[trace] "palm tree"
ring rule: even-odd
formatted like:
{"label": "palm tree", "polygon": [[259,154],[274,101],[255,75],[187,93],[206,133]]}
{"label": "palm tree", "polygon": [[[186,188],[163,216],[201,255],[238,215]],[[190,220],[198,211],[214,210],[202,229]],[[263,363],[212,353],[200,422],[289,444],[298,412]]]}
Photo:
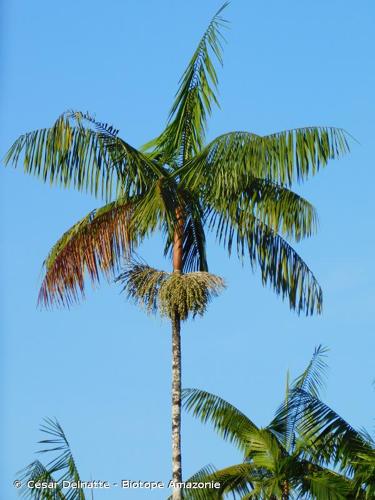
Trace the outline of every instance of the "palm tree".
{"label": "palm tree", "polygon": [[195,481],[220,483],[220,490],[191,490],[183,497],[197,499],[221,499],[230,492],[236,498],[266,500],[286,500],[297,498],[324,500],[365,499],[374,498],[374,480],[375,449],[374,442],[363,432],[358,432],[336,413],[320,400],[319,393],[326,367],[324,357],[327,350],[319,345],[305,371],[290,386],[288,381],[285,399],[268,427],[260,428],[242,412],[218,396],[196,389],[183,389],[184,407],[203,422],[211,422],[218,433],[225,439],[234,443],[243,454],[243,462],[217,471],[212,467],[205,468],[194,476]]}
{"label": "palm tree", "polygon": [[[53,458],[45,465],[39,460],[35,460],[22,470],[18,474],[21,485],[21,496],[37,500],[86,500],[84,489],[76,486],[81,484],[81,479],[67,438],[62,428],[56,419],[46,418],[41,427],[42,431],[49,437],[38,442],[46,446],[37,453],[44,454],[53,454]],[[34,487],[39,483],[45,483],[51,486],[43,488]]]}
{"label": "palm tree", "polygon": [[[342,129],[327,127],[311,127],[289,130],[265,136],[247,132],[228,132],[205,144],[207,121],[213,105],[218,103],[216,91],[218,80],[214,64],[222,62],[222,30],[227,23],[221,15],[226,3],[214,16],[199,43],[181,79],[165,130],[139,150],[120,138],[117,129],[85,113],[70,111],[61,115],[52,127],[26,133],[16,140],[6,155],[5,163],[17,165],[23,160],[24,172],[37,176],[45,182],[88,192],[104,199],[106,203],[102,208],[94,210],[63,234],[45,260],[45,274],[39,294],[39,302],[43,305],[59,304],[68,306],[84,295],[86,274],[95,283],[104,275],[111,279],[119,274],[124,257],[129,257],[145,238],[159,230],[164,234],[164,254],[172,256],[172,269],[175,274],[208,270],[205,233],[211,230],[230,255],[234,249],[242,262],[248,254],[251,266],[260,268],[263,285],[270,285],[275,292],[288,300],[291,309],[308,314],[320,313],[322,305],[322,291],[309,267],[295,251],[287,240],[299,240],[314,233],[317,220],[315,211],[311,204],[289,189],[293,181],[302,181],[313,175],[330,160],[348,152],[347,135]],[[173,424],[173,480],[181,482],[180,417],[181,411],[180,318],[177,312],[172,322],[173,364],[172,400]]]}

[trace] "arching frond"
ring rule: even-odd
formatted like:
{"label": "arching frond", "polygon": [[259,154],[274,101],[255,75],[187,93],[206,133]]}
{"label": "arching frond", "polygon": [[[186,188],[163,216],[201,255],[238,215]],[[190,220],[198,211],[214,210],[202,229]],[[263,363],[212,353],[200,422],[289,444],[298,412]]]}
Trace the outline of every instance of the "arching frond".
{"label": "arching frond", "polygon": [[173,239],[173,236],[177,222],[176,209],[185,203],[177,189],[174,180],[167,177],[160,177],[151,185],[146,193],[140,198],[134,210],[132,218],[134,228],[138,234],[142,237],[148,236],[157,230],[161,230],[168,239]]}
{"label": "arching frond", "polygon": [[195,157],[179,170],[179,174],[187,186],[192,189],[198,189],[205,186],[211,186],[215,190],[223,190],[226,186],[229,191],[237,191],[252,177],[270,180],[282,185],[290,185],[295,181],[303,181],[326,165],[330,159],[335,159],[349,152],[348,135],[344,130],[331,127],[309,127],[285,131],[266,136],[261,136],[247,132],[231,132],[218,137],[211,142]]}
{"label": "arching frond", "polygon": [[268,428],[254,429],[250,431],[247,437],[247,445],[245,451],[245,459],[250,461],[251,460],[257,467],[266,469],[269,471],[275,471],[279,468],[282,461],[287,455],[287,453],[283,446]]}
{"label": "arching frond", "polygon": [[303,260],[288,242],[270,228],[248,212],[240,210],[234,202],[232,207],[229,203],[226,211],[217,211],[215,206],[211,208],[211,215],[208,223],[210,229],[215,231],[218,241],[226,247],[230,256],[234,245],[236,245],[238,257],[243,261],[246,254],[248,254],[252,268],[259,267],[263,285],[270,285],[276,293],[281,295],[283,299],[288,299],[290,308],[298,313],[304,312],[307,316],[316,313],[321,313],[323,298],[322,291],[314,275]]}
{"label": "arching frond", "polygon": [[[203,488],[192,489],[188,487],[182,489],[182,498],[185,500],[222,500],[222,495],[218,489],[209,487],[208,486]],[[200,483],[208,483],[211,481],[211,477],[216,471],[215,467],[211,465],[206,465],[186,480],[185,483],[191,483],[189,484]],[[172,496],[170,496],[168,500],[172,500]]]}
{"label": "arching frond", "polygon": [[357,490],[361,491],[365,500],[369,500],[375,498],[375,448],[374,443],[368,443],[370,449],[357,453],[356,457],[352,457],[350,462],[354,475],[353,480],[356,486]]}
{"label": "arching frond", "polygon": [[208,272],[208,265],[206,255],[206,242],[203,221],[203,211],[198,207],[189,207],[188,215],[185,220],[183,248],[183,272],[192,272],[197,271]]}
{"label": "arching frond", "polygon": [[306,392],[317,398],[319,397],[321,388],[324,387],[325,379],[327,368],[327,364],[325,360],[327,353],[329,349],[321,345],[320,345],[314,349],[313,355],[308,365],[301,375],[296,378],[292,385],[292,389],[298,389]]}
{"label": "arching frond", "polygon": [[52,489],[37,489],[29,488],[23,491],[24,496],[35,499],[42,500],[53,500],[57,499],[66,500],[85,500],[84,490],[80,488],[74,488],[62,489],[62,481],[77,482],[81,480],[79,473],[66,436],[58,421],[54,419],[47,418],[40,429],[50,437],[39,442],[47,447],[39,451],[39,453],[51,455],[55,453],[54,458],[45,466],[38,461],[34,462],[24,469],[22,477],[24,481],[32,480],[51,481],[56,481],[56,488]]}
{"label": "arching frond", "polygon": [[353,483],[346,478],[332,471],[327,470],[306,475],[298,491],[302,498],[306,497],[303,495],[308,495],[307,498],[323,500],[345,500],[359,498],[363,498],[360,496],[355,496],[353,489]]}
{"label": "arching frond", "polygon": [[54,304],[69,305],[84,295],[85,285],[85,273],[87,272],[92,282],[98,282],[102,271],[108,277],[119,271],[123,256],[128,256],[137,240],[137,236],[132,233],[131,224],[131,217],[134,205],[128,201],[117,201],[109,204],[100,209],[91,212],[77,223],[62,236],[54,246],[45,261],[45,274],[39,294],[39,303],[46,306]]}
{"label": "arching frond", "polygon": [[200,481],[207,482],[212,481],[220,484],[220,488],[217,490],[211,490],[191,491],[190,495],[186,497],[190,500],[208,500],[217,498],[221,500],[229,494],[233,495],[233,498],[241,498],[253,491],[253,487],[260,481],[261,477],[257,470],[252,464],[241,463],[219,470],[217,470],[206,476],[201,478]]}
{"label": "arching frond", "polygon": [[225,286],[224,281],[220,277],[204,272],[197,272],[185,274],[175,273],[168,273],[154,269],[146,265],[136,262],[129,265],[127,269],[115,280],[123,284],[123,291],[131,298],[151,312],[157,312],[172,319],[177,313],[181,320],[186,320],[190,313],[194,318],[197,314],[203,315],[211,299],[219,294]]}
{"label": "arching frond", "polygon": [[52,127],[38,130],[21,135],[10,148],[4,160],[6,164],[17,165],[22,158],[25,172],[36,176],[47,182],[65,187],[72,186],[81,191],[85,191],[108,200],[114,195],[139,193],[148,188],[150,182],[161,174],[161,168],[143,154],[118,137],[118,130],[107,124],[98,122],[87,114],[79,112],[69,111],[58,118]]}
{"label": "arching frond", "polygon": [[[327,366],[325,359],[328,349],[320,345],[314,349],[312,358],[303,372],[294,381],[286,396],[285,400],[278,409],[274,418],[268,428],[282,437],[288,449],[293,449],[296,439],[295,431],[298,418],[300,418],[300,412],[301,408],[297,400],[299,394],[302,399],[305,391],[318,399],[320,389],[323,387]],[[298,393],[293,392],[294,400],[290,405],[290,391],[299,389]]]}
{"label": "arching frond", "polygon": [[[24,498],[30,498],[34,500],[66,500],[66,496],[65,496],[61,486],[52,475],[50,471],[38,460],[36,460],[19,472],[19,479],[22,484],[20,491],[20,495]],[[52,489],[43,489],[30,487],[30,481],[51,483],[56,483],[56,487]]]}
{"label": "arching frond", "polygon": [[202,147],[206,129],[207,117],[211,113],[212,103],[218,104],[217,97],[215,91],[218,80],[211,53],[222,63],[222,47],[221,43],[223,38],[220,31],[227,22],[221,17],[221,13],[229,3],[225,2],[223,6],[217,11],[200,41],[197,48],[180,81],[180,85],[170,112],[169,123],[166,129],[159,137],[145,145],[144,149],[154,149],[161,152],[166,159],[179,157],[180,165],[193,155],[198,153]]}
{"label": "arching frond", "polygon": [[215,430],[225,439],[233,443],[243,451],[246,449],[249,432],[253,429],[257,429],[256,425],[245,415],[232,405],[216,395],[197,389],[183,389],[182,394],[183,408],[205,423],[209,422],[213,424]]}
{"label": "arching frond", "polygon": [[237,190],[230,190],[227,185],[220,186],[217,190],[209,188],[202,193],[202,198],[208,206],[212,205],[221,212],[232,211],[234,214],[236,210],[246,215],[248,214],[255,217],[274,231],[286,237],[298,241],[315,233],[317,228],[317,215],[315,209],[308,201],[292,191],[271,181],[253,177],[246,182]]}
{"label": "arching frond", "polygon": [[297,417],[298,430],[310,440],[315,449],[315,455],[325,457],[336,464],[340,464],[340,467],[346,467],[361,452],[371,451],[371,447],[363,438],[360,432],[357,431],[332,409],[318,398],[301,389],[297,388],[291,391],[289,404],[291,412],[296,412]]}

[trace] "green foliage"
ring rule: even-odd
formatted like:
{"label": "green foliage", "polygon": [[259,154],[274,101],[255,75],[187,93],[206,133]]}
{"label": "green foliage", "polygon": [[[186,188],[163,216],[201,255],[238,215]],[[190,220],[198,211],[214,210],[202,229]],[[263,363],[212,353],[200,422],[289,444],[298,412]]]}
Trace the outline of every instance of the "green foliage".
{"label": "green foliage", "polygon": [[315,174],[331,160],[348,152],[348,135],[341,129],[330,127],[309,127],[284,131],[262,137],[250,132],[228,132],[205,144],[208,118],[214,105],[218,105],[217,91],[218,79],[216,65],[222,63],[223,28],[227,25],[221,13],[228,6],[227,1],[211,20],[181,78],[165,130],[139,151],[122,138],[113,126],[98,121],[87,113],[70,111],[60,116],[52,127],[24,134],[16,140],[6,155],[5,162],[16,165],[23,162],[25,172],[36,176],[47,182],[86,191],[104,199],[107,204],[102,211],[93,212],[65,233],[46,260],[46,274],[39,297],[42,303],[48,305],[55,303],[68,305],[84,294],[86,274],[96,283],[102,274],[111,278],[117,273],[121,257],[128,255],[137,245],[156,231],[161,231],[165,240],[164,253],[170,255],[177,223],[176,212],[183,216],[183,272],[207,272],[206,233],[211,230],[230,255],[234,246],[241,261],[248,257],[251,267],[260,269],[263,283],[289,302],[289,306],[298,313],[313,314],[322,311],[322,292],[313,273],[292,247],[291,241],[311,236],[317,229],[317,216],[311,204],[287,188],[295,181],[303,181]]}
{"label": "green foliage", "polygon": [[176,160],[180,165],[196,154],[202,149],[207,123],[207,118],[211,113],[212,103],[218,104],[217,96],[215,92],[218,82],[217,74],[210,54],[211,52],[222,65],[222,44],[223,38],[220,30],[226,25],[227,21],[221,17],[221,13],[230,2],[225,2],[212,19],[184,73],[180,81],[180,86],[176,94],[175,100],[170,111],[168,124],[166,130],[158,137],[144,146],[144,150],[152,149],[157,151],[166,163],[170,163]]}
{"label": "green foliage", "polygon": [[[183,407],[204,423],[210,422],[218,433],[225,439],[236,444],[243,454],[243,463],[210,472],[200,480],[221,482],[218,499],[232,493],[234,498],[268,500],[272,498],[276,499],[299,498],[321,500],[368,499],[373,498],[375,483],[374,479],[375,449],[373,440],[366,433],[357,431],[335,412],[320,400],[319,392],[324,382],[327,349],[319,345],[315,350],[312,358],[306,369],[288,388],[284,402],[277,411],[275,417],[267,427],[260,428],[239,410],[217,396],[197,389],[184,389],[183,394]],[[192,490],[185,498],[202,500],[212,498],[209,489],[196,494]]]}
{"label": "green foliage", "polygon": [[81,191],[85,191],[108,200],[112,197],[115,191],[115,195],[144,192],[149,187],[150,183],[162,173],[161,169],[144,155],[117,136],[118,131],[111,126],[107,124],[97,122],[87,114],[74,111],[68,111],[59,117],[51,128],[38,130],[24,134],[17,139],[8,152],[4,160],[6,164],[11,163],[17,165],[22,154],[25,173],[35,175],[45,182],[60,185],[67,188],[71,186]]}
{"label": "green foliage", "polygon": [[[50,437],[39,442],[47,447],[39,451],[40,454],[55,454],[54,458],[45,466],[38,460],[33,462],[20,472],[19,478],[22,483],[21,495],[26,498],[38,500],[85,500],[84,490],[80,488],[62,488],[63,481],[67,481],[76,483],[81,480],[69,443],[63,430],[59,423],[55,420],[47,418],[40,429]],[[27,486],[28,481],[56,483],[55,488],[33,488]]]}
{"label": "green foliage", "polygon": [[314,175],[332,159],[338,158],[349,151],[348,135],[344,130],[331,127],[309,127],[280,132],[266,136],[261,136],[247,132],[229,132],[215,139],[180,169],[179,173],[185,184],[192,189],[197,189],[203,186],[213,186],[209,189],[223,193],[227,189],[236,191],[242,187],[243,183],[254,177],[275,182],[283,186],[290,185],[294,182],[306,180],[309,176]]}

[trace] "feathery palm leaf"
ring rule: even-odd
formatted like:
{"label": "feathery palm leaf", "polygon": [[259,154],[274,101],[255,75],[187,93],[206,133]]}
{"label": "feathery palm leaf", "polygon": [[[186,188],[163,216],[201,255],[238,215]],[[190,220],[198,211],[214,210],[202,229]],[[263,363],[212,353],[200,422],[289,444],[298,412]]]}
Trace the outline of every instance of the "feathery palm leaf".
{"label": "feathery palm leaf", "polygon": [[331,127],[309,127],[284,131],[266,136],[261,136],[247,132],[230,132],[222,135],[212,141],[197,155],[179,169],[178,173],[186,186],[192,189],[203,189],[208,185],[214,192],[237,191],[253,177],[269,180],[282,185],[290,185],[295,181],[305,180],[308,176],[316,174],[320,168],[326,166],[328,160],[337,158],[349,152],[348,135],[344,130]]}
{"label": "feathery palm leaf", "polygon": [[320,390],[324,387],[325,377],[327,369],[327,364],[325,360],[328,349],[320,344],[319,346],[315,348],[312,358],[306,368],[301,375],[296,378],[292,385],[292,389],[298,389],[304,391],[319,399],[320,394]]}
{"label": "feathery palm leaf", "polygon": [[217,210],[215,206],[210,208],[209,228],[216,232],[217,240],[226,247],[230,256],[235,243],[238,257],[242,260],[247,253],[252,267],[259,266],[263,285],[269,285],[283,298],[288,299],[290,308],[298,313],[303,312],[307,315],[322,312],[323,293],[314,275],[304,261],[287,241],[260,220],[234,203],[230,205],[228,201],[228,207],[226,211]]}
{"label": "feathery palm leaf", "polygon": [[302,498],[310,498],[313,500],[347,500],[356,498],[353,493],[353,487],[351,482],[338,474],[331,471],[326,470],[322,472],[316,472],[310,475],[306,475],[301,487],[298,489],[299,493]]}
{"label": "feathery palm leaf", "polygon": [[217,75],[210,52],[214,54],[217,60],[222,64],[222,48],[221,43],[223,39],[220,29],[225,26],[226,22],[220,15],[229,3],[225,3],[214,16],[199,43],[197,48],[182,77],[169,117],[169,123],[165,131],[158,137],[144,146],[144,150],[155,148],[157,152],[161,152],[167,163],[172,159],[177,159],[180,164],[199,152],[203,146],[208,114],[211,114],[212,103],[219,105],[215,91],[218,82]]}
{"label": "feathery palm leaf", "polygon": [[[289,450],[293,450],[296,443],[296,429],[297,421],[300,417],[300,411],[303,404],[302,400],[298,401],[297,397],[295,392],[293,401],[290,405],[290,392],[297,390],[304,391],[318,399],[320,390],[324,385],[324,379],[326,374],[327,366],[325,359],[328,349],[320,344],[314,351],[312,358],[304,371],[293,382],[291,388],[288,387],[288,391],[285,400],[281,405],[271,423],[267,427],[279,436],[283,436],[286,445]],[[299,391],[300,397],[302,397],[302,393]]]}
{"label": "feathery palm leaf", "polygon": [[80,476],[66,436],[59,423],[55,420],[47,418],[44,425],[41,426],[41,430],[50,436],[50,437],[39,442],[49,446],[39,451],[41,454],[59,452],[45,467],[40,461],[36,461],[29,465],[21,472],[23,482],[33,481],[55,481],[57,484],[55,489],[45,489],[29,488],[23,490],[22,495],[38,500],[53,500],[57,499],[66,500],[85,500],[83,489],[77,488],[62,489],[63,481],[76,482],[80,481]]}
{"label": "feathery palm leaf", "polygon": [[274,419],[267,428],[259,428],[240,411],[219,397],[197,389],[185,389],[182,394],[184,407],[203,422],[211,422],[218,433],[235,444],[243,453],[244,463],[225,468],[208,475],[205,479],[221,482],[220,492],[224,494],[232,493],[234,498],[266,500],[282,498],[299,498],[318,500],[371,499],[375,489],[374,472],[375,460],[375,448],[371,437],[363,432],[358,432],[318,398],[326,368],[325,357],[327,349],[319,345],[315,350],[311,360],[302,374],[295,379],[282,406],[278,410]]}
{"label": "feathery palm leaf", "polygon": [[[25,498],[29,498],[37,500],[67,500],[61,486],[57,482],[48,469],[38,460],[36,460],[27,466],[24,470],[20,472],[20,478],[22,485],[20,492],[21,496]],[[56,487],[52,489],[42,489],[32,488],[28,485],[29,481],[39,482],[56,483]]]}
{"label": "feathery palm leaf", "polygon": [[222,500],[226,494],[231,493],[234,495],[241,495],[241,497],[250,493],[251,489],[256,485],[261,478],[256,468],[251,464],[241,463],[219,470],[220,471],[215,470],[199,478],[200,482],[208,482],[212,481],[220,484],[220,488],[216,490],[203,489],[199,490],[192,490],[186,498],[190,500],[203,500],[218,499]]}
{"label": "feathery palm leaf", "polygon": [[190,412],[204,423],[209,422],[213,424],[215,430],[225,439],[239,447],[243,451],[245,451],[246,445],[246,439],[252,429],[257,430],[256,426],[249,418],[223,399],[213,394],[197,389],[183,389],[182,394],[183,408]]}
{"label": "feathery palm leaf", "polygon": [[296,412],[297,416],[299,431],[309,437],[314,444],[317,453],[323,457],[327,457],[337,465],[339,462],[344,467],[354,460],[358,453],[365,451],[374,452],[370,445],[365,440],[361,434],[332,409],[318,398],[301,389],[297,388],[291,391],[291,395],[289,403],[290,411]]}
{"label": "feathery palm leaf", "polygon": [[98,282],[100,278],[100,273],[104,272],[108,277],[119,271],[122,257],[130,253],[133,247],[137,242],[137,237],[132,234],[131,225],[131,217],[133,210],[133,204],[127,200],[123,201],[119,200],[91,212],[72,227],[59,239],[50,252],[44,263],[46,272],[39,294],[39,303],[46,305],[56,303],[69,306],[73,302],[78,300],[80,295],[84,295],[84,280],[86,271],[93,282]]}
{"label": "feathery palm leaf", "polygon": [[208,190],[201,195],[207,206],[213,205],[219,212],[233,211],[237,208],[244,213],[252,215],[276,232],[288,238],[292,238],[297,241],[310,236],[316,232],[318,219],[314,207],[306,200],[292,191],[271,181],[253,177],[238,190],[229,190],[226,185],[225,192],[215,192]]}
{"label": "feathery palm leaf", "polygon": [[16,165],[22,156],[25,173],[34,175],[51,184],[56,184],[67,188],[71,186],[81,191],[85,191],[108,200],[112,198],[113,194],[119,195],[139,193],[145,191],[153,180],[163,173],[162,169],[146,156],[118,137],[118,130],[107,124],[98,122],[87,114],[80,112],[70,111],[61,115],[51,128],[42,129],[27,133],[19,137],[10,148],[5,158],[5,164],[11,163]]}
{"label": "feathery palm leaf", "polygon": [[[209,489],[205,488],[199,489],[194,489],[184,488],[182,491],[182,498],[185,500],[221,500],[221,495],[217,489]],[[198,471],[185,481],[187,483],[195,483],[206,482],[211,481],[210,477],[213,475],[216,469],[211,465],[206,465]],[[168,500],[172,500],[171,495]]]}

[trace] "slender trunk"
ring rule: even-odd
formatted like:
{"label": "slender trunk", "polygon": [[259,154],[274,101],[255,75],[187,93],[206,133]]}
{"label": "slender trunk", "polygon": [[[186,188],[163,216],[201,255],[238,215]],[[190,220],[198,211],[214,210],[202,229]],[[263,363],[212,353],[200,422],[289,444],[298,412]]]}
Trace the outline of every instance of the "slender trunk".
{"label": "slender trunk", "polygon": [[[172,467],[173,473],[172,478],[175,483],[180,483],[182,479],[181,450],[181,346],[180,321],[177,311],[172,319]],[[180,488],[174,488],[173,493],[173,500],[181,500],[182,497]]]}
{"label": "slender trunk", "polygon": [[[172,319],[172,478],[175,484],[182,482],[181,444],[181,320],[176,310]],[[183,234],[184,222],[181,208],[176,209],[177,223],[174,235],[173,256],[173,271],[176,273],[182,273],[183,245]],[[173,500],[181,500],[183,495],[179,487],[173,489]]]}

